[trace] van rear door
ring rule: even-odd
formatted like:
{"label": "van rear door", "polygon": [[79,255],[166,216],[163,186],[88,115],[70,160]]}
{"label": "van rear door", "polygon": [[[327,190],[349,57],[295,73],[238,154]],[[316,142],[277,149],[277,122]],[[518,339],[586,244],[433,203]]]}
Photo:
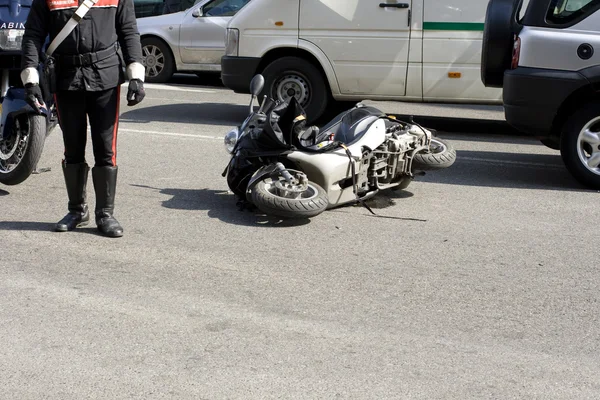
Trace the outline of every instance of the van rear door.
{"label": "van rear door", "polygon": [[342,94],[369,94],[385,96],[405,96],[409,49],[411,0],[301,0],[299,39],[312,42],[324,52],[332,64]]}

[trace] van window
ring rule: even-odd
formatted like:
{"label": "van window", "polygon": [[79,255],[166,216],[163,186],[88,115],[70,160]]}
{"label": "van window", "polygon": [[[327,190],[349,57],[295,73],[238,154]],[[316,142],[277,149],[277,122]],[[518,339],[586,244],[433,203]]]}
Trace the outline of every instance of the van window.
{"label": "van window", "polygon": [[208,3],[203,7],[204,15],[207,16],[218,16],[223,17],[234,16],[242,7],[246,5],[250,0],[215,0]]}
{"label": "van window", "polygon": [[599,8],[600,4],[600,0],[552,0],[548,11],[547,20],[552,23],[561,24],[569,23],[586,16]]}

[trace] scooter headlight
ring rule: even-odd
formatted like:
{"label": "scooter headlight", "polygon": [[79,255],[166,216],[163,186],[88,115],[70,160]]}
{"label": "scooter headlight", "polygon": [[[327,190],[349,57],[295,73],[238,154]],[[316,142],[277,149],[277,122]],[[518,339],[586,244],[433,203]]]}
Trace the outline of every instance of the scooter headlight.
{"label": "scooter headlight", "polygon": [[226,151],[230,154],[232,154],[239,137],[239,132],[238,128],[234,128],[227,133],[224,138],[224,143]]}

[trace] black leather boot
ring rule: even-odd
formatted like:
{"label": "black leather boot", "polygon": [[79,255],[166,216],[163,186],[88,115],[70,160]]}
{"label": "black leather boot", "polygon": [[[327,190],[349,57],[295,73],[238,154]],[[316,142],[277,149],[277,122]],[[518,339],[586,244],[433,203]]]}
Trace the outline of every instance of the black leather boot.
{"label": "black leather boot", "polygon": [[56,224],[55,231],[62,232],[70,231],[78,227],[87,225],[89,221],[89,213],[88,206],[86,202],[86,189],[89,170],[89,166],[85,163],[71,164],[66,164],[63,160],[62,168],[68,195],[68,214]]}
{"label": "black leather boot", "polygon": [[96,167],[92,168],[92,175],[96,196],[95,217],[98,230],[108,237],[119,237],[123,236],[123,229],[117,220],[113,216],[118,167],[104,166],[102,167]]}

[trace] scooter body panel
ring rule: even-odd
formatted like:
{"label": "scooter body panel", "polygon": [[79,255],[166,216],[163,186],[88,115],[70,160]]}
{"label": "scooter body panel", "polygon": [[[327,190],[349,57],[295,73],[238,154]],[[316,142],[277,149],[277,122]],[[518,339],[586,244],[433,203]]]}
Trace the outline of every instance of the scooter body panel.
{"label": "scooter body panel", "polygon": [[352,156],[352,161],[342,147],[334,151],[321,153],[313,153],[296,151],[289,154],[287,158],[295,162],[301,170],[305,172],[309,179],[319,185],[327,192],[329,201],[329,209],[357,200],[352,185],[342,188],[341,183],[352,178],[352,162],[355,166],[355,173],[360,174],[362,168],[368,168],[368,165],[362,165],[363,148],[373,150],[380,146],[386,139],[385,132],[385,122],[380,119],[373,123],[362,137],[348,148]]}

